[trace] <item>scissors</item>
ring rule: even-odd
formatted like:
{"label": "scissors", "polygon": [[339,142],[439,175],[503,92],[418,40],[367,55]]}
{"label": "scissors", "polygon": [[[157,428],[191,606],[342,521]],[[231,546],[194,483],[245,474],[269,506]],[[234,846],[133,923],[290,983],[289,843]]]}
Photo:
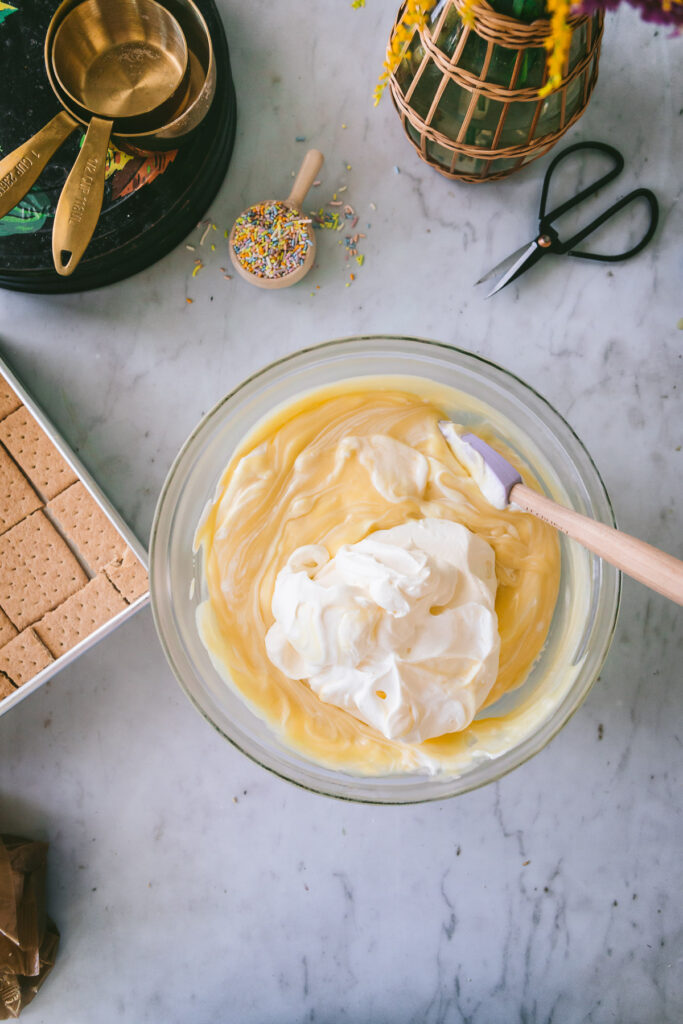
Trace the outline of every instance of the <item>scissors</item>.
{"label": "scissors", "polygon": [[[538,235],[533,241],[522,247],[483,276],[476,284],[480,284],[500,275],[499,279],[486,298],[496,293],[529,269],[548,253],[563,254],[579,258],[608,262],[622,261],[640,252],[651,240],[657,227],[659,216],[658,202],[653,192],[646,188],[639,188],[622,197],[584,228],[568,240],[562,242],[551,223],[590,196],[619,175],[624,167],[624,159],[620,152],[606,143],[585,141],[575,144],[565,149],[556,156],[546,171],[540,200]],[[640,241],[628,251],[614,255],[605,255],[577,250],[573,248],[626,206],[640,199],[645,200],[649,206],[650,218],[649,226]],[[550,212],[545,211],[551,178],[559,163],[572,154],[583,150],[593,150],[607,155],[613,162],[612,168],[601,177]]]}

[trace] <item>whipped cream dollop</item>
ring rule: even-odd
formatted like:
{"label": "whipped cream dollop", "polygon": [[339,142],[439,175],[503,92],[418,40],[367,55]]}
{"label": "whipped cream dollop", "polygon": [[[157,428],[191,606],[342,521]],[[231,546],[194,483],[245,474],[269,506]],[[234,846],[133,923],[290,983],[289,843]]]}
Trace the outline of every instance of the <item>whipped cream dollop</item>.
{"label": "whipped cream dollop", "polygon": [[306,545],[295,550],[277,576],[272,601],[273,623],[266,636],[266,651],[272,663],[290,678],[305,681],[321,700],[344,709],[390,739],[416,743],[466,728],[491,691],[498,672],[500,641],[495,605],[496,588],[495,555],[489,544],[462,525],[445,519],[425,518],[373,533],[357,543],[343,545],[332,558],[324,545]]}

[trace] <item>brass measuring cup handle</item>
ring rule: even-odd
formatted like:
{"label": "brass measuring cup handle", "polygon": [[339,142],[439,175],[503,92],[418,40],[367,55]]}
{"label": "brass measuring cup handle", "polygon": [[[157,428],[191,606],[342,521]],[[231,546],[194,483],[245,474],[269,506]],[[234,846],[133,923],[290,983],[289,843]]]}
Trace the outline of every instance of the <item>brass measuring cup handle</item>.
{"label": "brass measuring cup handle", "polygon": [[83,145],[62,190],[55,214],[52,237],[52,250],[55,269],[61,276],[68,276],[76,269],[93,235],[101,210],[104,194],[106,159],[113,122],[109,120],[93,117],[89,124]]}
{"label": "brass measuring cup handle", "polygon": [[0,219],[10,212],[24,197],[38,178],[52,156],[78,125],[78,122],[65,111],[61,111],[36,134],[5,157],[0,162]]}

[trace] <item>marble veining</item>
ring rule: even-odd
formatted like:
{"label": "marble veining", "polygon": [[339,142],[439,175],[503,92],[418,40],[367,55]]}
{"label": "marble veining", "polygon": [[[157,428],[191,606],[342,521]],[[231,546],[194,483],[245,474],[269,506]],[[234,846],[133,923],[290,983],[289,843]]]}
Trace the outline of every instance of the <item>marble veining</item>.
{"label": "marble veining", "polygon": [[[406,808],[373,808],[326,800],[270,776],[227,744],[195,713],[170,675],[145,610],[0,721],[0,828],[50,839],[49,906],[63,934],[59,965],[24,1018],[28,1024],[178,1024],[211,1022],[348,1024],[675,1023],[683,1016],[680,685],[683,638],[680,609],[626,580],[620,620],[609,659],[583,707],[545,751],[499,783],[453,801]],[[602,138],[624,151],[626,170],[610,194],[648,184],[661,199],[661,227],[652,245],[634,261],[613,267],[552,258],[488,302],[471,286],[481,273],[533,235],[543,161],[499,185],[457,186],[422,165],[407,144],[388,96],[376,111],[370,97],[396,5],[370,0],[358,11],[345,4],[221,0],[238,90],[239,124],[233,165],[212,209],[214,253],[196,232],[159,264],[131,280],[88,294],[46,298],[0,292],[0,352],[17,370],[142,540],[147,541],[158,491],[177,449],[203,413],[247,375],[276,358],[317,341],[364,332],[413,334],[458,344],[508,366],[544,394],[570,422],[594,456],[623,527],[681,556],[681,319],[680,105],[682,44],[624,10],[607,18],[600,76],[590,107],[567,140]],[[310,206],[325,203],[340,184],[359,215],[365,261],[351,286],[338,235],[320,236],[318,265],[304,284],[280,293],[259,292],[221,272],[228,259],[222,232],[251,201],[284,194],[308,143],[323,149],[327,159]],[[206,266],[191,277],[198,253]]]}

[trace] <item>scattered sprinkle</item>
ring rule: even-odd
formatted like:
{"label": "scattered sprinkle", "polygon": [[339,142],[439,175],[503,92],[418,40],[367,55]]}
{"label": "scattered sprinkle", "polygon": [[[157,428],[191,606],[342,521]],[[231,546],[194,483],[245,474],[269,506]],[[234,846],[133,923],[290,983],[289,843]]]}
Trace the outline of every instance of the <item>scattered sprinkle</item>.
{"label": "scattered sprinkle", "polygon": [[192,252],[196,251],[196,247],[193,245],[187,244],[186,247],[187,250]]}
{"label": "scattered sprinkle", "polygon": [[216,251],[216,247],[215,244],[211,244],[211,251]]}
{"label": "scattered sprinkle", "polygon": [[347,128],[347,124],[343,122],[341,126],[343,130],[346,130]]}
{"label": "scattered sprinkle", "polygon": [[252,206],[235,221],[233,240],[233,251],[244,269],[260,278],[274,279],[288,275],[303,265],[311,243],[307,228],[311,221],[279,201],[271,201]]}
{"label": "scattered sprinkle", "polygon": [[313,187],[318,187],[321,185],[321,181],[319,180],[315,180],[313,183]]}
{"label": "scattered sprinkle", "polygon": [[306,137],[302,135],[300,135],[295,137],[295,141],[298,143],[302,143],[306,141]]}
{"label": "scattered sprinkle", "polygon": [[204,246],[203,245],[211,229],[211,224],[209,223],[206,227],[200,239],[200,246]]}
{"label": "scattered sprinkle", "polygon": [[401,174],[400,169],[396,164],[393,169],[395,174]]}
{"label": "scattered sprinkle", "polygon": [[527,860],[523,862],[522,866],[526,867],[527,866],[531,863],[530,860]]}
{"label": "scattered sprinkle", "polygon": [[346,164],[346,170],[348,171],[352,170],[352,165],[348,164]]}
{"label": "scattered sprinkle", "polygon": [[372,201],[369,205],[370,207],[373,211],[377,209],[376,204],[373,202]]}
{"label": "scattered sprinkle", "polygon": [[352,8],[357,9],[365,7],[365,0],[352,0],[351,4]]}
{"label": "scattered sprinkle", "polygon": [[192,277],[195,278],[204,265],[200,259],[196,259],[194,268],[192,272]]}
{"label": "scattered sprinkle", "polygon": [[318,212],[312,212],[310,215],[314,228],[329,230],[337,230],[340,225],[340,221],[339,214],[330,211],[326,211],[321,207]]}
{"label": "scattered sprinkle", "polygon": [[[310,216],[315,229],[330,230],[345,234],[338,240],[338,245],[344,246],[344,260],[347,265],[351,260],[355,260],[358,267],[364,266],[365,256],[359,250],[359,240],[367,238],[364,233],[355,231],[359,221],[359,216],[352,205],[337,197],[347,192],[349,188],[349,184],[341,184],[336,190],[326,205],[329,209],[322,207],[317,211],[311,211]],[[355,280],[355,274],[351,273],[344,287],[349,287]],[[346,164],[347,169],[351,170],[351,164]],[[350,228],[351,233],[346,235]]]}
{"label": "scattered sprinkle", "polygon": [[187,304],[191,304],[195,301],[191,298],[186,298],[186,300],[185,300]]}
{"label": "scattered sprinkle", "polygon": [[226,238],[226,240],[229,236],[229,232],[227,228],[224,232],[224,238]]}

